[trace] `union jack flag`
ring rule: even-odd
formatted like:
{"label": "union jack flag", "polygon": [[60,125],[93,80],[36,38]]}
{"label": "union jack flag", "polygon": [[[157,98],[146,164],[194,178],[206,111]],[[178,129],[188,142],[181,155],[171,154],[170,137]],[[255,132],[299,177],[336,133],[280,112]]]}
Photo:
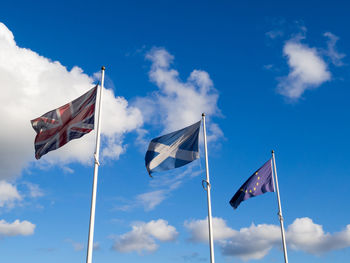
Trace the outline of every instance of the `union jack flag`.
{"label": "union jack flag", "polygon": [[94,129],[94,115],[97,90],[98,84],[96,86],[78,98],[71,102],[47,113],[38,118],[31,120],[32,127],[37,133],[35,140],[35,158],[40,159],[43,155],[64,145],[71,140],[79,138],[88,133]]}

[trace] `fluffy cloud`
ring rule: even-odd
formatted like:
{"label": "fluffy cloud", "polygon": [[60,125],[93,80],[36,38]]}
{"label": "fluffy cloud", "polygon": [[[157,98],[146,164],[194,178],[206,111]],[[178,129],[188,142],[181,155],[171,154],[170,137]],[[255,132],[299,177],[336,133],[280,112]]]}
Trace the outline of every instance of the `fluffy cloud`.
{"label": "fluffy cloud", "polygon": [[196,262],[194,261],[202,262],[206,262],[208,260],[207,257],[200,256],[202,255],[196,252],[194,252],[192,253],[191,254],[182,256],[183,261],[186,262]]}
{"label": "fluffy cloud", "polygon": [[180,187],[184,181],[188,180],[198,175],[204,171],[202,170],[198,170],[198,163],[193,162],[185,167],[180,174],[178,171],[170,171],[166,174],[164,174],[160,177],[154,177],[150,183],[151,187],[158,189],[159,190],[154,190],[138,195],[136,198],[137,203],[142,205],[146,211],[152,210],[166,199],[170,197],[173,191],[174,191]]}
{"label": "fluffy cloud", "polygon": [[[0,23],[0,78],[2,82],[2,94],[0,98],[0,112],[2,119],[3,130],[0,136],[0,142],[2,146],[0,150],[1,159],[0,164],[2,168],[0,178],[4,179],[20,175],[21,171],[34,159],[34,141],[35,133],[31,126],[29,121],[80,96],[93,86],[94,79],[83,73],[82,69],[75,67],[69,71],[57,61],[52,61],[28,49],[17,46],[12,33],[4,24]],[[124,98],[115,96],[112,90],[105,90],[103,96],[102,119],[103,148],[102,153],[107,158],[116,158],[125,151],[122,142],[122,135],[141,126],[143,122],[141,112],[136,108],[130,107]],[[65,164],[76,161],[88,164],[93,154],[95,141],[94,131],[80,139],[72,141],[58,150],[51,152],[35,164],[44,165]]]}
{"label": "fluffy cloud", "polygon": [[344,65],[342,61],[342,60],[346,55],[337,51],[335,46],[337,41],[340,39],[335,35],[330,32],[326,32],[325,34],[324,32],[324,36],[328,38],[328,42],[327,43],[328,49],[326,52],[326,53],[330,58],[332,62],[335,66],[342,66]]}
{"label": "fluffy cloud", "polygon": [[132,230],[129,232],[118,237],[113,247],[113,249],[123,253],[135,251],[139,252],[146,251],[152,252],[157,250],[158,246],[156,243],[156,239],[162,242],[166,242],[175,240],[178,234],[178,233],[174,227],[168,224],[168,222],[162,219],[154,220],[147,223],[143,222],[139,222],[132,225]]}
{"label": "fluffy cloud", "polygon": [[343,231],[332,234],[324,232],[322,225],[315,224],[310,218],[299,218],[294,221],[288,228],[287,235],[287,240],[292,248],[296,250],[302,250],[314,254],[320,254],[328,252],[333,250],[337,250],[345,248],[350,246],[350,224],[346,226],[346,227]]}
{"label": "fluffy cloud", "polygon": [[[20,205],[24,205],[29,199],[33,199],[38,198],[44,196],[44,193],[41,188],[37,185],[32,183],[26,182],[20,183],[19,185],[13,184],[4,180],[0,181],[0,208],[6,208],[11,209],[16,206]],[[18,189],[19,186],[19,191]]]}
{"label": "fluffy cloud", "polygon": [[[72,246],[75,252],[76,251],[83,251],[85,246],[84,245],[83,243],[73,241],[72,239],[66,239],[65,242],[70,243]],[[97,251],[101,249],[99,242],[94,242],[93,246],[93,250]]]}
{"label": "fluffy cloud", "polygon": [[331,79],[331,74],[328,69],[326,63],[320,55],[316,48],[311,48],[306,45],[301,43],[300,40],[292,39],[287,41],[283,49],[283,54],[287,57],[287,61],[290,68],[290,72],[287,77],[280,78],[280,81],[278,85],[278,92],[287,97],[294,100],[300,98],[306,89],[314,89],[318,87],[323,83]]}
{"label": "fluffy cloud", "polygon": [[[279,78],[278,91],[281,94],[292,100],[296,100],[300,98],[306,90],[315,89],[324,83],[332,79],[332,75],[329,69],[330,62],[337,67],[343,66],[345,64],[341,61],[346,55],[337,51],[336,44],[339,39],[338,37],[330,32],[324,33],[324,36],[328,38],[326,50],[321,48],[311,47],[301,42],[305,37],[306,29],[304,26],[302,29],[303,32],[295,37],[285,42],[283,49],[283,55],[287,58],[287,62],[290,69],[288,76]],[[328,57],[330,61],[324,59]]]}
{"label": "fluffy cloud", "polygon": [[[238,231],[230,228],[222,218],[213,218],[213,227],[214,239],[220,247],[223,255],[240,257],[243,260],[258,259],[263,258],[274,247],[281,248],[281,236],[279,226],[275,225],[262,224],[256,225],[252,224],[249,228],[243,228]],[[322,226],[314,223],[310,218],[298,218],[287,228],[286,235],[286,240],[288,247],[294,250],[299,250],[316,255],[345,248],[350,247],[350,224],[343,231],[332,234],[325,233]],[[190,231],[190,240],[193,242],[208,242],[208,230],[207,219],[203,220],[193,220],[189,222],[185,222],[185,227]]]}
{"label": "fluffy cloud", "polygon": [[167,190],[166,192],[163,188],[162,190],[157,190],[148,192],[141,194],[136,197],[136,201],[142,205],[145,209],[147,211],[148,211],[152,210],[164,200],[166,199],[167,195]]}
{"label": "fluffy cloud", "polygon": [[285,33],[281,30],[272,30],[267,32],[266,31],[265,35],[270,38],[273,39],[274,39],[278,37],[282,37],[284,34]]}
{"label": "fluffy cloud", "polygon": [[44,196],[44,192],[40,189],[39,185],[28,182],[23,183],[26,185],[28,189],[28,193],[29,197],[34,198],[36,198]]}
{"label": "fluffy cloud", "polygon": [[[152,62],[151,69],[149,73],[150,80],[158,86],[159,90],[148,97],[137,99],[136,103],[143,111],[145,121],[152,122],[161,122],[165,128],[165,132],[173,131],[184,127],[200,120],[202,112],[205,112],[209,117],[214,116],[219,114],[219,110],[217,105],[218,95],[217,91],[213,87],[213,83],[208,73],[201,70],[193,70],[186,82],[181,81],[179,77],[179,72],[170,67],[175,58],[164,49],[160,48],[153,48],[145,57]],[[223,134],[217,125],[211,132],[220,137]]]}
{"label": "fluffy cloud", "polygon": [[263,258],[273,247],[280,244],[280,230],[278,226],[273,225],[261,224],[256,226],[253,224],[248,228],[242,228],[237,232],[229,239],[221,243],[221,247],[223,255],[231,256],[235,256],[239,257],[244,260],[257,259]]}
{"label": "fluffy cloud", "polygon": [[66,239],[65,242],[70,243],[72,246],[75,252],[76,251],[82,251],[84,248],[84,244],[82,243],[76,242],[71,239]]}
{"label": "fluffy cloud", "polygon": [[[208,240],[209,233],[208,230],[208,224],[207,218],[205,219],[201,220],[197,220],[185,221],[184,226],[189,230],[190,234],[190,241],[195,242],[204,242]],[[221,218],[213,217],[213,222],[212,220],[213,228],[213,237],[214,241],[223,240],[224,240],[234,235],[236,231],[228,227],[225,220]]]}
{"label": "fluffy cloud", "polygon": [[22,200],[22,197],[15,186],[5,181],[0,181],[0,207],[9,207],[9,208],[13,207],[15,203]]}
{"label": "fluffy cloud", "polygon": [[0,237],[8,237],[13,236],[24,235],[22,236],[32,235],[36,226],[30,222],[25,220],[23,221],[16,220],[12,223],[8,223],[4,220],[0,220]]}
{"label": "fluffy cloud", "polygon": [[[265,224],[256,226],[253,224],[248,228],[243,228],[237,231],[227,226],[226,221],[221,218],[213,217],[213,235],[214,241],[218,242],[219,245],[223,254],[229,256],[236,256],[244,260],[255,259],[259,259],[265,256],[272,247],[278,243],[280,236],[279,227],[272,225],[265,225]],[[203,220],[193,220],[184,224],[190,233],[190,241],[195,242],[208,242],[208,223],[207,218]]]}
{"label": "fluffy cloud", "polygon": [[137,195],[133,200],[127,199],[120,199],[118,202],[118,206],[115,207],[116,210],[125,211],[129,211],[137,207],[143,207],[145,211],[149,211],[155,209],[159,205],[165,200],[171,196],[172,192],[180,187],[184,181],[189,180],[203,172],[203,170],[198,170],[199,162],[194,162],[187,165],[181,173],[175,170],[167,172],[160,177],[155,177],[150,181],[150,185],[153,189],[144,193]]}
{"label": "fluffy cloud", "polygon": [[101,249],[100,243],[98,242],[94,242],[93,246],[93,250],[97,251]]}
{"label": "fluffy cloud", "polygon": [[145,211],[150,211],[154,209],[161,203],[169,196],[171,190],[167,189],[161,189],[159,190],[154,190],[143,193],[138,195],[133,199],[132,200],[123,198],[119,198],[118,203],[118,205],[114,207],[115,210],[124,211],[130,211],[138,207],[143,207]]}

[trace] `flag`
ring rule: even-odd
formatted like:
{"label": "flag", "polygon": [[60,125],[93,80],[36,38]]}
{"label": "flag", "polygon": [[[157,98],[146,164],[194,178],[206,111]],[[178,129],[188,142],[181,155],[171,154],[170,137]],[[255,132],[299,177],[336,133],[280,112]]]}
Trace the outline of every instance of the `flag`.
{"label": "flag", "polygon": [[79,138],[93,130],[94,126],[94,115],[97,90],[98,84],[96,86],[75,100],[57,109],[51,111],[31,121],[32,127],[37,133],[34,144],[35,148],[35,155],[36,159],[40,159],[43,155],[64,145],[71,140]]}
{"label": "flag", "polygon": [[260,168],[251,176],[249,178],[240,188],[235,194],[230,201],[230,205],[235,209],[238,207],[241,202],[255,196],[261,195],[267,192],[274,192],[274,187],[272,174],[272,170],[271,159],[270,159]]}
{"label": "flag", "polygon": [[189,163],[199,158],[198,141],[200,125],[201,121],[177,131],[153,139],[150,143],[147,151],[145,157],[145,162],[147,170],[149,174],[156,172],[163,171],[180,167]]}

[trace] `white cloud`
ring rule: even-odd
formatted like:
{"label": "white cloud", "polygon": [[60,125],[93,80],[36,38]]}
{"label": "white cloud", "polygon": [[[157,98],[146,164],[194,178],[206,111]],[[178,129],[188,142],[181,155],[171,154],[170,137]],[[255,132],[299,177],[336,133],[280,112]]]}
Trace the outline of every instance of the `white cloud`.
{"label": "white cloud", "polygon": [[[0,153],[2,157],[0,161],[1,171],[0,178],[4,179],[20,175],[23,168],[27,167],[30,162],[34,160],[34,143],[35,133],[30,124],[30,120],[58,107],[80,96],[93,86],[93,79],[84,73],[81,68],[75,67],[69,71],[57,61],[52,61],[28,49],[17,46],[12,33],[4,24],[0,23],[0,78],[2,82],[2,87],[0,99],[0,114],[7,117],[2,118],[2,125],[7,128],[0,134]],[[122,144],[122,135],[141,126],[143,122],[141,113],[137,108],[129,106],[127,101],[121,97],[115,97],[113,91],[105,89],[103,97],[102,118],[102,133],[104,137],[103,144],[106,150],[102,150],[105,158],[118,158],[124,151]],[[95,142],[94,131],[78,140],[73,140],[58,150],[49,153],[34,164],[43,165],[54,165],[58,164],[62,165],[73,162],[91,163]]]}
{"label": "white cloud", "polygon": [[164,242],[174,241],[177,237],[178,233],[174,227],[168,224],[168,222],[162,219],[154,220],[147,223],[143,222],[139,222],[132,225],[132,230],[129,232],[118,237],[114,244],[113,249],[123,253],[136,251],[140,253],[144,251],[152,252],[158,249],[158,245],[155,240],[158,240]]}
{"label": "white cloud", "polygon": [[123,198],[118,198],[118,205],[117,205],[113,208],[116,210],[127,212],[125,211],[130,211],[138,207],[143,207],[145,211],[150,211],[154,209],[166,199],[169,195],[171,191],[172,190],[166,189],[161,189],[159,190],[155,190],[146,192],[138,195],[132,200],[127,199]]}
{"label": "white cloud", "polygon": [[75,251],[82,251],[84,249],[84,245],[81,243],[74,243],[72,244]]}
{"label": "white cloud", "polygon": [[140,203],[141,203],[142,206],[144,206],[145,210],[148,211],[152,210],[164,200],[165,200],[167,193],[167,191],[163,190],[157,190],[155,191],[147,192],[139,195],[136,197],[136,201]]}
{"label": "white cloud", "polygon": [[123,140],[118,136],[113,136],[109,138],[108,137],[106,146],[102,151],[102,157],[105,158],[117,159],[121,154],[125,153],[126,149],[126,147],[122,145]]}
{"label": "white cloud", "polygon": [[242,259],[242,260],[259,259],[263,258],[274,246],[278,246],[281,242],[280,231],[279,227],[274,225],[260,224],[256,226],[253,224],[248,228],[242,228],[237,232],[229,239],[221,243],[221,249],[223,254],[227,256],[236,256]]}
{"label": "white cloud", "polygon": [[16,220],[12,223],[8,223],[4,220],[0,220],[0,237],[6,237],[22,235],[23,236],[32,235],[36,226],[30,222],[25,220],[23,221]]}
{"label": "white cloud", "polygon": [[[72,246],[75,252],[76,251],[83,251],[85,247],[86,246],[82,243],[73,241],[73,240],[68,238],[68,239],[65,240],[65,242],[70,243]],[[100,244],[99,242],[94,242],[93,246],[93,250],[96,251],[100,250],[101,249]]]}
{"label": "white cloud", "polygon": [[325,34],[324,32],[324,36],[328,38],[328,42],[327,43],[328,49],[326,52],[326,53],[331,59],[332,63],[336,66],[343,66],[344,64],[342,61],[342,60],[346,55],[337,51],[335,46],[337,41],[340,39],[335,35],[330,32],[326,32]]}
{"label": "white cloud", "polygon": [[80,251],[84,250],[84,244],[82,243],[76,242],[71,239],[66,239],[65,242],[70,243],[75,251]]}
{"label": "white cloud", "polygon": [[151,187],[158,189],[158,190],[151,191],[141,194],[136,197],[137,202],[143,206],[146,211],[152,210],[166,199],[170,197],[172,192],[179,188],[183,181],[197,175],[203,171],[194,171],[197,166],[198,168],[198,163],[192,163],[187,165],[181,173],[179,173],[176,171],[171,171],[166,174],[164,174],[160,177],[153,177],[150,183]]}
{"label": "white cloud", "polygon": [[278,86],[278,92],[290,99],[295,100],[301,97],[305,90],[318,88],[323,83],[331,79],[331,74],[328,69],[326,63],[320,55],[316,48],[311,48],[306,45],[301,43],[299,39],[291,39],[286,42],[283,49],[283,53],[287,58],[290,69],[288,76],[280,78]]}
{"label": "white cloud", "polygon": [[332,234],[324,232],[322,225],[315,224],[310,218],[299,218],[294,221],[288,228],[287,235],[290,247],[296,250],[302,250],[312,254],[320,254],[335,250],[344,249],[342,248],[350,247],[350,224],[346,226],[346,227],[343,231]]}
{"label": "white cloud", "polygon": [[93,246],[93,250],[95,251],[99,251],[101,248],[100,243],[98,242],[94,242]]}
{"label": "white cloud", "polygon": [[[258,259],[262,258],[268,254],[273,247],[281,248],[281,238],[280,227],[276,225],[261,224],[257,225],[252,224],[249,228],[242,228],[238,231],[228,227],[223,219],[219,218],[213,218],[213,227],[214,239],[220,247],[223,255],[239,257],[243,260]],[[322,226],[314,223],[310,218],[298,218],[287,228],[286,235],[286,243],[289,248],[295,250],[299,250],[316,255],[332,251],[350,247],[350,224],[342,231],[331,234],[325,233]],[[193,220],[189,222],[185,222],[185,227],[190,231],[190,240],[193,242],[208,242],[208,230],[207,219],[203,220]]]}
{"label": "white cloud", "polygon": [[266,31],[265,35],[270,38],[273,39],[274,39],[278,37],[282,37],[284,34],[285,33],[281,30],[272,30],[267,32]]}
{"label": "white cloud", "polygon": [[28,182],[23,183],[26,185],[29,191],[28,195],[32,198],[36,198],[44,196],[44,192],[40,189],[39,185]]}
{"label": "white cloud", "polygon": [[180,258],[182,258],[184,262],[196,262],[194,261],[204,262],[208,261],[208,258],[206,257],[204,257],[200,254],[196,252],[194,252],[188,255],[184,255]]}
{"label": "white cloud", "polygon": [[198,169],[199,162],[194,162],[187,165],[181,173],[177,171],[173,170],[166,173],[159,177],[157,176],[153,177],[150,183],[151,187],[158,190],[153,190],[137,195],[133,200],[121,198],[119,198],[118,202],[118,206],[115,207],[116,210],[125,211],[129,211],[137,207],[142,206],[146,212],[155,209],[159,205],[165,200],[170,197],[172,192],[179,188],[184,181],[192,178],[198,175],[204,171]]}
{"label": "white cloud", "polygon": [[[193,242],[204,242],[208,241],[209,232],[208,231],[208,223],[207,218],[202,220],[197,220],[185,221],[184,225],[188,230],[190,233],[190,240]],[[215,217],[214,216],[212,221],[213,229],[213,237],[214,241],[223,240],[233,236],[234,235],[236,231],[228,227],[225,220],[221,218]]]}
{"label": "white cloud", "polygon": [[22,199],[22,197],[15,186],[5,181],[0,181],[0,207],[8,207],[10,208],[14,206],[16,202],[21,201]]}
{"label": "white cloud", "polygon": [[[135,104],[142,109],[145,122],[161,122],[165,127],[164,131],[169,132],[179,129],[194,123],[201,119],[201,115],[204,111],[209,117],[221,114],[217,105],[218,97],[218,93],[213,87],[213,83],[209,75],[206,71],[198,70],[193,70],[185,83],[179,77],[179,72],[169,67],[175,58],[163,48],[153,48],[145,57],[152,62],[151,68],[149,75],[151,81],[155,83],[159,90],[144,98],[138,98]],[[222,132],[217,125],[212,131],[221,136]]]}

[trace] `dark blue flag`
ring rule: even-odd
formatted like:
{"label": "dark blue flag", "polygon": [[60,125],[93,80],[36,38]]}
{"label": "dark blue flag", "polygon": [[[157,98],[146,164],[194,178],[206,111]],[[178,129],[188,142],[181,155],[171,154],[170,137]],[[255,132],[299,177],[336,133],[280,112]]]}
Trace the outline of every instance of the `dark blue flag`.
{"label": "dark blue flag", "polygon": [[230,201],[230,205],[235,209],[238,207],[241,202],[255,196],[261,195],[267,192],[274,192],[274,188],[272,174],[271,158],[260,168],[251,176],[249,178],[240,188],[235,194]]}

